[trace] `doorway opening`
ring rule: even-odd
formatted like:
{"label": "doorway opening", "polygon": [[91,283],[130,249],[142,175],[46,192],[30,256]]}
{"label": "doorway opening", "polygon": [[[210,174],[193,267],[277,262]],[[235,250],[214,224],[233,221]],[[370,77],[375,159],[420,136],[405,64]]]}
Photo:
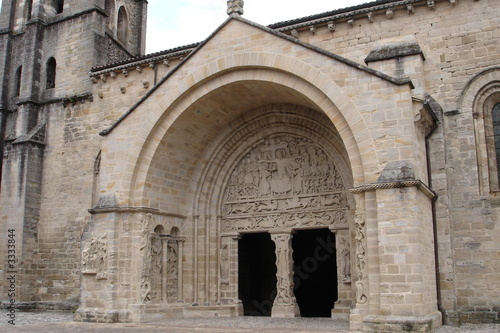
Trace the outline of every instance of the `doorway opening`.
{"label": "doorway opening", "polygon": [[302,317],[331,317],[331,311],[338,297],[335,235],[328,229],[315,229],[313,230],[299,230],[293,237],[292,241],[294,265],[294,292],[300,311]]}
{"label": "doorway opening", "polygon": [[273,242],[269,233],[254,233],[246,234],[240,239],[238,244],[239,298],[242,302],[245,316],[271,316],[272,305],[276,296],[276,286],[277,282],[276,275],[277,270],[275,265],[276,259],[274,242]]}

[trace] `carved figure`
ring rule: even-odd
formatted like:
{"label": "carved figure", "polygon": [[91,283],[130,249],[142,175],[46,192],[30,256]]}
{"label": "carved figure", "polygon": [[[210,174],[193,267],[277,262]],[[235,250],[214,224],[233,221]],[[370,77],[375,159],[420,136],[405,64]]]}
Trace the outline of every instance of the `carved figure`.
{"label": "carved figure", "polygon": [[365,224],[364,217],[357,211],[355,215],[356,247],[356,256],[357,278],[356,284],[357,292],[356,297],[358,303],[363,304],[367,302],[367,296],[365,295],[364,280],[365,258],[365,241],[364,228]]}
{"label": "carved figure", "polygon": [[[327,225],[331,223],[345,223],[346,196],[344,183],[335,165],[331,159],[322,149],[309,139],[284,135],[267,138],[261,143],[255,145],[241,160],[231,174],[223,197],[223,230],[251,230],[255,228],[267,229],[277,227]],[[318,218],[315,213],[327,211],[329,213]],[[301,219],[294,215],[298,212],[306,214]],[[262,217],[269,213],[275,217],[265,219]]]}
{"label": "carved figure", "polygon": [[276,245],[277,287],[277,295],[275,299],[275,304],[292,304],[297,302],[293,293],[293,289],[294,285],[293,280],[293,270],[291,240],[292,235],[288,234],[276,234],[271,236]]}
{"label": "carved figure", "polygon": [[228,244],[223,244],[221,250],[221,261],[220,265],[221,269],[221,280],[226,283],[230,282],[229,281],[229,253]]}
{"label": "carved figure", "polygon": [[91,240],[89,247],[85,249],[82,253],[82,274],[96,274],[96,278],[99,280],[107,278],[107,235],[104,235],[100,237],[94,235]]}
{"label": "carved figure", "polygon": [[342,237],[341,239],[340,237],[340,248],[341,246],[340,258],[341,264],[340,262],[341,274],[341,278],[343,283],[350,283],[351,281],[350,259],[350,246],[349,242],[346,238]]}

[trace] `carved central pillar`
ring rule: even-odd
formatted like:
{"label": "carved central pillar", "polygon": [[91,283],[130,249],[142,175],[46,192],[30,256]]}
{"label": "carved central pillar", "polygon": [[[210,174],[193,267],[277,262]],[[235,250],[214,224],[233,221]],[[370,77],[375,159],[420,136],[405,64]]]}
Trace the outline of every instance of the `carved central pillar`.
{"label": "carved central pillar", "polygon": [[291,241],[293,237],[291,233],[284,233],[271,233],[271,237],[276,246],[277,285],[277,294],[273,304],[272,313],[272,317],[287,318],[300,317],[300,312],[293,290],[294,289],[293,272],[293,251]]}

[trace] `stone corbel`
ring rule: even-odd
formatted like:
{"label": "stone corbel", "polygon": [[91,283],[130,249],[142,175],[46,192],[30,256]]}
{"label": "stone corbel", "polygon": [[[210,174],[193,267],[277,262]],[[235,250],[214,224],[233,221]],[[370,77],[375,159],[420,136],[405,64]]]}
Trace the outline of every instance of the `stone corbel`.
{"label": "stone corbel", "polygon": [[112,71],[110,73],[110,77],[112,78],[116,78],[116,74],[117,76],[116,72]]}
{"label": "stone corbel", "polygon": [[97,84],[98,82],[98,78],[94,76],[92,78],[91,76],[91,81],[93,84]]}
{"label": "stone corbel", "polygon": [[355,25],[354,24],[354,18],[349,18],[347,21],[347,23],[351,26]]}
{"label": "stone corbel", "polygon": [[137,72],[142,73],[142,67],[140,66],[136,66],[136,68],[135,68]]}
{"label": "stone corbel", "polygon": [[296,29],[292,29],[291,32],[291,36],[298,39],[299,37],[298,31]]}
{"label": "stone corbel", "polygon": [[313,25],[309,27],[309,29],[313,35],[315,35],[317,31],[316,27]]}
{"label": "stone corbel", "polygon": [[123,69],[122,72],[122,74],[126,77],[128,77],[128,70],[127,69]]}
{"label": "stone corbel", "polygon": [[170,60],[168,59],[164,59],[163,61],[163,65],[167,67],[170,67]]}
{"label": "stone corbel", "polygon": [[334,32],[336,30],[336,26],[335,22],[331,21],[327,23],[328,27],[328,29],[332,32]]}
{"label": "stone corbel", "polygon": [[427,3],[427,5],[430,9],[435,10],[435,2],[432,0],[428,0]]}
{"label": "stone corbel", "polygon": [[394,13],[392,9],[387,9],[386,14],[387,18],[392,19],[393,19],[394,15]]}
{"label": "stone corbel", "polygon": [[451,5],[455,5],[456,4],[456,0],[449,0],[449,1]]}
{"label": "stone corbel", "polygon": [[427,101],[423,98],[413,96],[412,99],[414,103],[414,121],[417,127],[421,129],[425,136],[427,136],[435,126],[435,116],[433,116],[433,111],[429,109]]}
{"label": "stone corbel", "polygon": [[414,14],[414,6],[410,4],[409,3],[406,7],[408,12],[408,14]]}
{"label": "stone corbel", "polygon": [[106,74],[102,74],[101,73],[100,78],[102,81],[102,82],[106,82]]}
{"label": "stone corbel", "polygon": [[371,21],[371,24],[374,20],[374,17],[373,12],[368,12],[367,15],[367,17],[370,23]]}

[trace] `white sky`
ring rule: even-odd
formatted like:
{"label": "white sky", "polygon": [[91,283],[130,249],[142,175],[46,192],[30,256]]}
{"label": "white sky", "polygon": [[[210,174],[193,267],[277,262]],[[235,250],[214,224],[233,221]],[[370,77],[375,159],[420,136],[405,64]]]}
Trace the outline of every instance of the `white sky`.
{"label": "white sky", "polygon": [[[146,53],[156,52],[201,41],[205,39],[221,24],[226,20],[227,0],[148,0],[148,23]],[[373,1],[374,0],[244,0],[244,18],[265,25],[302,17]]]}

